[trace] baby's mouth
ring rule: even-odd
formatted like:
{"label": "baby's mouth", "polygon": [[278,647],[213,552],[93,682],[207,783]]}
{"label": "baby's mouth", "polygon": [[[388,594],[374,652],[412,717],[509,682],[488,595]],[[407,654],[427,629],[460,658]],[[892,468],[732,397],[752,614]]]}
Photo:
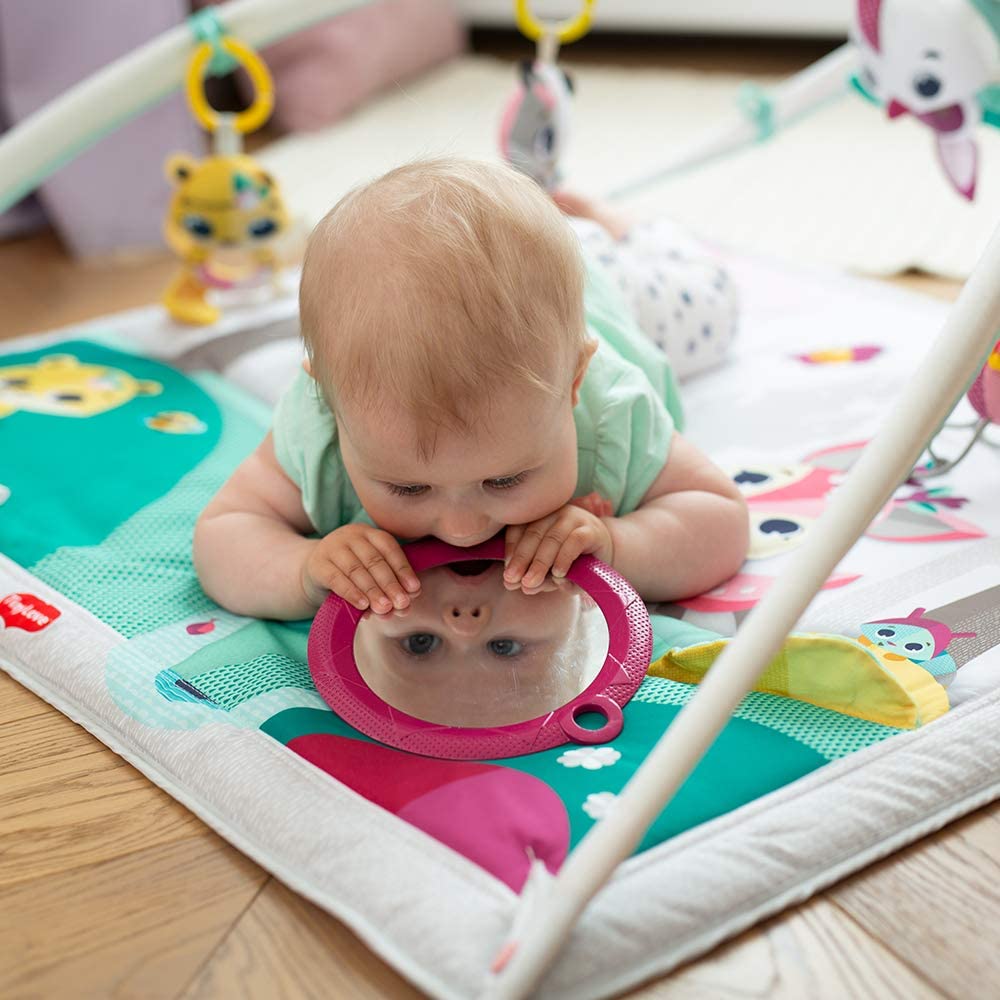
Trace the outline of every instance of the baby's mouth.
{"label": "baby's mouth", "polygon": [[497,560],[483,560],[467,560],[449,563],[445,567],[452,576],[457,578],[464,583],[479,583],[492,571],[499,571],[503,564]]}

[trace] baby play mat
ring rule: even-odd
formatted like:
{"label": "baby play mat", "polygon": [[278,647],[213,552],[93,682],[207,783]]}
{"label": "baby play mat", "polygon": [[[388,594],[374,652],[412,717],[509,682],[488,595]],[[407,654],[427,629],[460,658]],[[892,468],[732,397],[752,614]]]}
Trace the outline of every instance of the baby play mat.
{"label": "baby play mat", "polygon": [[[654,609],[652,667],[626,712],[624,732],[609,745],[555,749],[505,760],[445,761],[411,755],[373,742],[340,720],[316,694],[305,662],[309,622],[282,624],[241,618],[212,605],[198,586],[190,561],[191,527],[200,509],[266,430],[270,402],[299,362],[293,298],[232,312],[213,330],[179,330],[154,308],[4,345],[0,372],[0,667],[89,730],[285,883],[344,920],[380,955],[435,997],[474,997],[511,925],[532,857],[555,871],[584,834],[614,806],[616,796],[752,605],[781,571],[786,555],[814,526],[830,495],[925,351],[943,316],[942,306],[883,287],[735,259],[730,263],[744,290],[744,318],[737,352],[728,364],[685,385],[689,435],[730,470],[747,495],[754,523],[752,558],[733,582],[681,605]],[[945,480],[903,486],[845,561],[695,773],[584,917],[540,995],[568,998],[603,996],[673,967],[760,919],[1000,794],[1000,466],[995,449],[983,444]]]}
{"label": "baby play mat", "polygon": [[[636,211],[666,214],[711,240],[793,262],[806,262],[873,274],[890,274],[913,267],[956,278],[967,278],[1000,217],[1000,130],[980,129],[980,186],[972,205],[955,194],[941,175],[928,130],[908,117],[892,121],[853,92],[771,139],[698,169],[636,190],[621,204]],[[473,57],[453,62],[418,81],[392,91],[339,124],[319,132],[285,138],[264,151],[261,161],[281,179],[293,208],[314,223],[352,186],[410,158],[439,154],[495,157],[500,110],[514,83],[514,65],[485,57]],[[567,187],[595,196],[653,175],[699,136],[734,114],[742,78],[723,74],[574,65],[572,47],[564,58],[575,79],[574,130],[565,163]],[[759,79],[765,87],[779,80]]]}

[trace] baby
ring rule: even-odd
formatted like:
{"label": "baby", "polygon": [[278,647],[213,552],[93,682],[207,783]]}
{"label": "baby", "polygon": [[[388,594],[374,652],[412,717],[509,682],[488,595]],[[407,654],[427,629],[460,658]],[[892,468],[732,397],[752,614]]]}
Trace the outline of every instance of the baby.
{"label": "baby", "polygon": [[205,592],[235,613],[284,619],[311,617],[330,591],[377,615],[408,608],[421,586],[400,542],[430,535],[464,548],[505,532],[504,587],[532,594],[565,575],[576,557],[587,552],[614,566],[647,601],[677,600],[710,589],[737,572],[747,552],[748,517],[737,487],[678,431],[682,414],[668,358],[635,324],[618,292],[597,267],[584,265],[578,241],[557,206],[533,182],[504,166],[453,159],[408,164],[345,196],[310,237],[301,282],[301,324],[309,359],[276,408],[272,431],[209,503],[196,525],[193,558]]}

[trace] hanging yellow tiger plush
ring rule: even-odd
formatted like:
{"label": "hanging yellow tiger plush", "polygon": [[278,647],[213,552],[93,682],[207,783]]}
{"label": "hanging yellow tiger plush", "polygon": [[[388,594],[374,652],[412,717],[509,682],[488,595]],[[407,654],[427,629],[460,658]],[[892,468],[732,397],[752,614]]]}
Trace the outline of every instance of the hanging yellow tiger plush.
{"label": "hanging yellow tiger plush", "polygon": [[205,299],[210,288],[246,287],[260,282],[262,277],[274,277],[280,264],[274,244],[289,227],[289,215],[275,180],[248,155],[215,155],[199,161],[185,154],[174,155],[166,163],[166,174],[175,186],[163,229],[168,243],[184,264],[164,293],[163,302],[171,316],[180,322],[199,325],[215,323],[221,311]]}

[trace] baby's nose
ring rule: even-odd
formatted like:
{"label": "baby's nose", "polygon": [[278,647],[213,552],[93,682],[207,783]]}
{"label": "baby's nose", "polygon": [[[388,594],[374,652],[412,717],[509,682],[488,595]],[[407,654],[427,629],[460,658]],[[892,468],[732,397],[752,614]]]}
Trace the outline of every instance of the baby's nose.
{"label": "baby's nose", "polygon": [[458,508],[441,518],[434,533],[443,540],[455,545],[462,546],[470,544],[473,540],[479,541],[488,533],[491,526],[489,518],[484,515],[466,508]]}
{"label": "baby's nose", "polygon": [[445,626],[458,635],[466,637],[472,637],[477,635],[488,625],[491,615],[491,609],[489,605],[484,603],[475,603],[449,602],[445,607],[443,614]]}

